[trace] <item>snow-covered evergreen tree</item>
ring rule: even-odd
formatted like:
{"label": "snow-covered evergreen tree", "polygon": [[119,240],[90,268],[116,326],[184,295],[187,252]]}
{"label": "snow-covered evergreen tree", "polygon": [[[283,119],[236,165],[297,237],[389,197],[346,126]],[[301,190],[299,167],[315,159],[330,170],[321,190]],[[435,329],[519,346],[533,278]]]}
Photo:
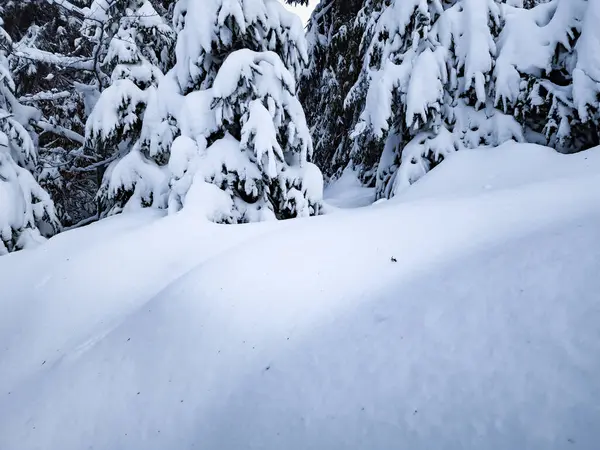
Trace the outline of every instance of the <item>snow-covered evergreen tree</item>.
{"label": "snow-covered evergreen tree", "polygon": [[351,151],[355,143],[350,137],[349,130],[355,126],[362,108],[345,107],[344,102],[349,91],[356,82],[362,66],[363,51],[360,46],[366,23],[362,9],[364,0],[331,0],[318,3],[309,21],[307,35],[309,58],[309,66],[303,73],[300,84],[300,97],[306,112],[314,143],[314,160],[328,177],[335,176],[338,171],[345,168],[349,163]]}
{"label": "snow-covered evergreen tree", "polygon": [[437,0],[396,0],[388,3],[375,0],[371,4],[371,21],[367,27],[366,42],[369,46],[361,77],[349,97],[349,101],[365,103],[361,119],[353,134],[365,148],[369,148],[373,141],[384,143],[384,149],[378,165],[377,182],[377,196],[389,197],[413,183],[452,152],[464,147],[475,147],[481,145],[497,145],[509,139],[522,140],[521,127],[514,119],[495,108],[492,76],[496,54],[496,40],[501,26],[501,5],[499,0],[458,0],[450,3]]}
{"label": "snow-covered evergreen tree", "polygon": [[15,96],[15,86],[10,71],[7,57],[12,50],[12,41],[2,26],[2,9],[0,6],[0,255],[12,251],[21,249],[41,241],[58,231],[59,225],[55,212],[53,203],[48,193],[39,186],[31,172],[35,169],[36,151],[33,141],[26,128],[30,122],[36,121],[39,112],[32,108],[20,104]]}
{"label": "snow-covered evergreen tree", "polygon": [[[124,206],[133,196],[140,205],[152,205],[156,192],[149,190],[139,191],[144,183],[137,183],[138,179],[153,167],[153,163],[146,160],[138,143],[148,99],[155,94],[156,87],[167,70],[172,66],[175,33],[147,0],[113,1],[102,15],[94,20],[102,24],[104,33],[109,34],[116,30],[110,40],[102,68],[112,72],[110,84],[101,94],[86,124],[86,142],[87,150],[100,157],[103,161],[110,162],[99,193],[102,209],[112,213],[121,211]],[[96,0],[103,3],[107,0]]]}
{"label": "snow-covered evergreen tree", "polygon": [[300,74],[307,57],[303,28],[298,18],[287,10],[276,0],[211,0],[200,3],[188,0],[180,0],[176,6],[174,20],[179,33],[176,50],[177,62],[175,68],[165,77],[146,116],[142,146],[147,146],[152,157],[169,152],[170,187],[169,208],[173,212],[191,205],[202,209],[210,219],[218,222],[235,223],[277,218],[281,219],[319,214],[322,194],[322,177],[319,170],[310,162],[312,143],[302,108],[296,96],[296,79]]}
{"label": "snow-covered evergreen tree", "polygon": [[49,2],[45,0],[7,0],[3,5],[6,29],[14,42],[10,62],[17,96],[22,103],[33,107],[42,113],[38,120],[32,124],[39,154],[37,179],[40,183],[53,197],[59,218],[66,225],[70,225],[88,217],[95,212],[94,198],[97,188],[94,177],[89,173],[79,171],[77,154],[83,143],[83,131],[87,115],[86,98],[87,86],[96,78],[86,68],[88,55],[92,51],[87,43],[79,39],[84,14],[82,10],[88,0],[73,0],[69,2]]}

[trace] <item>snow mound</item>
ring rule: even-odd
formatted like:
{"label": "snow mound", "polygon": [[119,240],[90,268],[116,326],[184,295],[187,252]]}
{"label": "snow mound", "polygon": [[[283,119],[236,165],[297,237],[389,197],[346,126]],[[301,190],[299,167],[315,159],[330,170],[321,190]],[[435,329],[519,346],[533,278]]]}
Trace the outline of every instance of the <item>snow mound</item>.
{"label": "snow mound", "polygon": [[557,180],[597,174],[600,167],[600,147],[572,156],[561,154],[550,148],[533,144],[521,144],[507,143],[495,148],[486,148],[468,149],[452,154],[441,164],[433,170],[431,176],[426,176],[400,195],[400,201],[443,196],[464,196],[481,194],[487,191],[506,189],[517,189],[525,185],[544,182],[556,182]]}
{"label": "snow mound", "polygon": [[[0,285],[9,295],[0,296],[0,449],[10,449],[215,449],[397,448],[399,442],[409,449],[595,449],[600,435],[600,380],[600,299],[600,254],[594,250],[600,240],[600,165],[594,162],[599,150],[556,158],[542,148],[518,146],[458,154],[413,186],[422,193],[370,207],[310,219],[221,227],[185,211],[172,217],[126,215],[57,237],[42,247],[0,259]],[[41,274],[39,285],[32,286],[16,275],[27,268]],[[494,173],[494,189],[481,188]],[[453,167],[458,174],[455,180],[443,167]]]}
{"label": "snow mound", "polygon": [[340,208],[350,208],[366,206],[370,205],[375,199],[375,192],[374,188],[364,187],[360,181],[356,173],[349,168],[347,168],[339,179],[337,179],[328,185],[324,192],[324,199],[326,203],[332,206]]}

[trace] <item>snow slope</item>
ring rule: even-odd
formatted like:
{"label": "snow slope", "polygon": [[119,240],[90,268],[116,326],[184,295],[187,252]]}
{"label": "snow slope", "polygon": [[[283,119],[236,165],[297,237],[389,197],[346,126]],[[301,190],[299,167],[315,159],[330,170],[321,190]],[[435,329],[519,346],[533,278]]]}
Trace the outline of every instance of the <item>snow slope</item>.
{"label": "snow slope", "polygon": [[326,187],[324,193],[324,199],[329,206],[345,209],[367,206],[373,203],[375,199],[375,188],[364,187],[358,178],[357,174],[349,168],[345,170],[340,178],[335,180]]}
{"label": "snow slope", "polygon": [[372,206],[311,219],[243,226],[215,226],[184,213],[162,219],[154,213],[118,217],[58,236],[42,248],[0,258],[0,450],[57,449],[329,449],[334,448],[479,449],[595,449],[600,436],[600,326],[600,250],[600,148],[568,157],[533,145],[507,145],[501,148],[458,152],[399,198]]}

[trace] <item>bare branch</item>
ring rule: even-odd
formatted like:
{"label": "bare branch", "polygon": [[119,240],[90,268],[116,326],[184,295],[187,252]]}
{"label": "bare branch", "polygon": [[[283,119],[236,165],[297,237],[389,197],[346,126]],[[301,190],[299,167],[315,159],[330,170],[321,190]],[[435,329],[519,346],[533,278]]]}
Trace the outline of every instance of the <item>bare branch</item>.
{"label": "bare branch", "polygon": [[102,161],[97,162],[85,167],[75,167],[69,170],[71,172],[90,172],[95,170],[101,167],[104,167],[108,165],[117,159],[118,159],[118,155],[114,155],[109,158]]}
{"label": "bare branch", "polygon": [[64,227],[62,231],[67,231],[85,226],[95,222],[99,220],[97,215],[96,214],[92,216],[84,219],[75,224],[68,227]]}

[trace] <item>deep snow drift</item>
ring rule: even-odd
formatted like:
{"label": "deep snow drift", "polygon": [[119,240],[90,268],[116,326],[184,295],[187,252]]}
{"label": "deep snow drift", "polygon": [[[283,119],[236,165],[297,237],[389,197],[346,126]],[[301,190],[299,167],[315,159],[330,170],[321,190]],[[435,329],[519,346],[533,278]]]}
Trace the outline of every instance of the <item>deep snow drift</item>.
{"label": "deep snow drift", "polygon": [[[0,449],[239,449],[390,448],[423,449],[595,449],[600,439],[600,276],[600,148],[568,157],[534,145],[506,145],[499,148],[458,152],[396,199],[360,209],[334,209],[327,217],[237,226],[217,226],[185,213],[164,218],[152,211],[118,217],[57,236],[39,249],[0,257]],[[331,204],[350,206],[344,188],[330,188]]]}

